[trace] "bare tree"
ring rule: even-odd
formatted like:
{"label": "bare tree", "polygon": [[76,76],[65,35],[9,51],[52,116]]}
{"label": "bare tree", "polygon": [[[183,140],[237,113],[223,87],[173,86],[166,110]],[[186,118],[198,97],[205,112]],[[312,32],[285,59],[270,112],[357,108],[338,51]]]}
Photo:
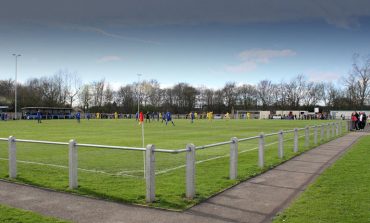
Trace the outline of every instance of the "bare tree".
{"label": "bare tree", "polygon": [[162,106],[163,110],[166,110],[173,109],[174,105],[174,96],[175,98],[173,91],[173,89],[171,88],[166,88],[162,90],[163,100]]}
{"label": "bare tree", "polygon": [[303,75],[299,75],[293,79],[285,86],[286,94],[288,102],[290,108],[297,108],[301,105],[301,101],[303,98],[305,94],[306,84],[305,78]]}
{"label": "bare tree", "polygon": [[61,77],[61,76],[57,75],[57,74],[51,77],[42,77],[40,80],[40,84],[39,86],[41,94],[41,99],[43,103],[49,106],[59,106],[64,105],[66,101],[66,97],[63,90],[63,84],[62,86],[63,81]]}
{"label": "bare tree", "polygon": [[160,86],[157,80],[153,80],[149,81],[151,87],[150,88],[148,98],[149,103],[157,109],[160,105],[162,94],[160,87]]}
{"label": "bare tree", "polygon": [[92,91],[93,101],[93,105],[96,106],[101,107],[103,103],[104,96],[105,80],[106,79],[103,79],[99,81],[95,81],[91,84],[92,86]]}
{"label": "bare tree", "polygon": [[286,109],[288,106],[288,88],[289,84],[288,84],[283,81],[281,81],[277,86],[278,91],[277,94],[277,106],[281,108],[282,109]]}
{"label": "bare tree", "polygon": [[266,108],[271,105],[272,99],[272,94],[273,84],[268,80],[263,80],[259,82],[257,86],[258,97],[262,105],[263,110],[264,109],[268,109]]}
{"label": "bare tree", "polygon": [[363,107],[368,99],[370,95],[370,82],[369,84],[370,78],[370,56],[360,57],[360,54],[354,54],[353,59],[352,70],[348,76],[345,80],[345,84],[347,88],[348,93],[347,93],[354,105],[355,106]]}
{"label": "bare tree", "polygon": [[61,77],[62,80],[63,78],[63,94],[66,98],[66,102],[70,104],[71,108],[73,105],[73,104],[76,100],[81,89],[81,81],[77,74],[75,73],[70,72],[67,70],[59,70],[57,73],[57,75]]}
{"label": "bare tree", "polygon": [[211,89],[206,89],[204,93],[205,97],[205,104],[208,111],[211,111],[215,109],[216,105],[216,95],[215,90]]}
{"label": "bare tree", "polygon": [[114,92],[109,83],[107,83],[104,89],[103,103],[104,105],[111,104],[113,103],[114,97]]}
{"label": "bare tree", "polygon": [[82,89],[79,94],[79,99],[81,107],[86,108],[84,109],[88,110],[90,105],[91,105],[92,96],[91,91],[91,86],[86,84],[86,85],[83,86]]}
{"label": "bare tree", "polygon": [[306,86],[305,87],[304,93],[305,93],[302,99],[303,99],[303,105],[307,107],[312,107],[318,104],[319,101],[323,98],[324,92],[324,87],[323,83],[308,82]]}
{"label": "bare tree", "polygon": [[127,85],[125,86],[121,86],[118,91],[117,94],[117,99],[119,106],[123,107],[123,111],[127,113],[129,113],[134,112],[136,107],[134,106],[135,102],[134,88],[136,88],[132,85]]}
{"label": "bare tree", "polygon": [[14,86],[14,82],[10,79],[8,80],[0,80],[0,104],[5,105],[10,105],[13,100],[12,99]]}
{"label": "bare tree", "polygon": [[257,94],[257,90],[255,86],[247,84],[244,84],[238,88],[237,92],[237,96],[238,104],[244,109],[245,109],[257,106],[256,105],[256,101],[258,96]]}
{"label": "bare tree", "polygon": [[229,111],[234,107],[236,103],[237,93],[237,88],[235,82],[229,82],[227,83],[226,83],[222,90],[225,100],[225,105]]}
{"label": "bare tree", "polygon": [[214,105],[212,110],[208,110],[211,111],[212,111],[216,113],[220,113],[224,111],[225,105],[225,101],[224,92],[220,89],[215,91],[214,92],[214,96],[213,94]]}

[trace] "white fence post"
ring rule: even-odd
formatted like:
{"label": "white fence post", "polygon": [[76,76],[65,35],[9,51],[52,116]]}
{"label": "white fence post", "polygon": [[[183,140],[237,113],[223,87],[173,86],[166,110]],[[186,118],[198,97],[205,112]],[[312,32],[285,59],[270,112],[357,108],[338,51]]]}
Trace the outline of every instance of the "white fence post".
{"label": "white fence post", "polygon": [[295,153],[298,152],[298,130],[296,127],[294,130],[294,149],[293,150]]}
{"label": "white fence post", "polygon": [[17,171],[16,154],[16,139],[14,136],[10,136],[8,139],[8,144],[9,162],[9,178],[11,178],[13,179],[17,177]]}
{"label": "white fence post", "polygon": [[336,137],[335,136],[335,123],[331,123],[332,129],[332,138]]}
{"label": "white fence post", "polygon": [[342,135],[343,131],[343,121],[341,121],[339,125],[339,135]]}
{"label": "white fence post", "polygon": [[282,129],[279,133],[279,140],[278,155],[280,159],[282,159],[284,155],[283,138],[284,138],[283,134],[284,134]]}
{"label": "white fence post", "polygon": [[187,148],[186,161],[186,197],[189,199],[193,199],[195,195],[195,147],[193,144],[189,144],[185,147]]}
{"label": "white fence post", "polygon": [[146,202],[150,203],[154,201],[155,199],[155,156],[154,149],[155,151],[155,146],[151,144],[148,144],[146,148],[145,160],[146,162],[146,171],[145,169],[146,174],[145,179],[146,177]]}
{"label": "white fence post", "polygon": [[321,125],[320,136],[320,141],[321,143],[324,139],[324,125]]}
{"label": "white fence post", "polygon": [[344,123],[346,123],[346,132],[348,132],[350,130],[349,125],[350,127],[349,122],[349,120],[348,120]]}
{"label": "white fence post", "polygon": [[318,141],[317,143],[318,133],[318,126],[314,126],[314,145],[317,145]]}
{"label": "white fence post", "polygon": [[310,142],[309,135],[309,128],[310,127],[306,126],[305,131],[305,147],[309,147],[309,140]]}
{"label": "white fence post", "polygon": [[232,181],[233,180],[237,178],[238,164],[238,140],[236,137],[232,137],[234,138],[231,138],[230,149],[230,164],[229,177]]}
{"label": "white fence post", "polygon": [[69,188],[72,189],[76,189],[78,186],[78,159],[76,141],[74,140],[70,140],[69,143]]}
{"label": "white fence post", "polygon": [[264,137],[265,137],[263,133],[260,134],[259,143],[259,157],[258,164],[260,168],[263,168],[264,166],[264,150],[265,142]]}
{"label": "white fence post", "polygon": [[327,136],[327,140],[331,139],[330,138],[330,124],[327,124],[326,126]]}
{"label": "white fence post", "polygon": [[337,122],[335,123],[336,131],[336,136],[340,135],[339,134],[339,123]]}

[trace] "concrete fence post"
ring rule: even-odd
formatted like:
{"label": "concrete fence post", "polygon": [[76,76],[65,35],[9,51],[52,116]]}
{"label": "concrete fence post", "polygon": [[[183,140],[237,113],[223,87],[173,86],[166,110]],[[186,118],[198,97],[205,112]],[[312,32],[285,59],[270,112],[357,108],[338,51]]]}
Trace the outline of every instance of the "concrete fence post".
{"label": "concrete fence post", "polygon": [[305,147],[309,147],[309,143],[310,139],[309,136],[310,138],[309,133],[309,129],[308,125],[305,129]]}
{"label": "concrete fence post", "polygon": [[154,201],[155,199],[155,154],[154,149],[155,151],[155,146],[151,144],[147,145],[145,153],[145,160],[146,164],[145,168],[146,168],[145,172],[146,184],[146,202],[150,203]]}
{"label": "concrete fence post", "polygon": [[318,141],[317,139],[318,137],[318,126],[314,126],[314,145],[317,145]]}
{"label": "concrete fence post", "polygon": [[265,138],[264,133],[261,133],[259,139],[259,157],[258,164],[260,168],[263,168],[264,166],[264,152],[265,142]]}
{"label": "concrete fence post", "polygon": [[335,136],[335,123],[333,123],[331,124],[332,128],[332,138],[336,137]]}
{"label": "concrete fence post", "polygon": [[74,140],[70,140],[69,143],[69,188],[72,189],[76,189],[78,186],[78,158],[76,141]]}
{"label": "concrete fence post", "polygon": [[230,164],[229,177],[232,181],[233,180],[237,178],[238,166],[238,140],[236,137],[232,137],[234,138],[231,138],[230,149]]}
{"label": "concrete fence post", "polygon": [[326,127],[327,136],[327,140],[331,139],[330,138],[330,124],[327,124]]}
{"label": "concrete fence post", "polygon": [[17,171],[16,154],[16,139],[14,136],[10,136],[8,139],[8,145],[9,163],[9,178],[11,178],[13,179],[17,177]]}
{"label": "concrete fence post", "polygon": [[186,161],[186,197],[189,199],[193,199],[195,196],[195,147],[193,144],[189,144],[185,147],[187,148]]}
{"label": "concrete fence post", "polygon": [[349,124],[350,120],[347,120],[346,123],[346,132],[350,131],[350,125]]}
{"label": "concrete fence post", "polygon": [[320,132],[321,130],[320,135],[320,141],[321,143],[324,139],[324,125],[321,125],[321,128]]}
{"label": "concrete fence post", "polygon": [[284,156],[284,147],[283,142],[284,140],[283,131],[282,129],[279,133],[279,139],[278,154],[278,155],[281,160]]}
{"label": "concrete fence post", "polygon": [[342,135],[343,133],[343,122],[342,120],[339,124],[339,135]]}
{"label": "concrete fence post", "polygon": [[335,124],[336,136],[340,135],[339,134],[339,124],[337,121]]}
{"label": "concrete fence post", "polygon": [[294,149],[293,150],[295,153],[298,152],[298,130],[296,127],[294,130]]}

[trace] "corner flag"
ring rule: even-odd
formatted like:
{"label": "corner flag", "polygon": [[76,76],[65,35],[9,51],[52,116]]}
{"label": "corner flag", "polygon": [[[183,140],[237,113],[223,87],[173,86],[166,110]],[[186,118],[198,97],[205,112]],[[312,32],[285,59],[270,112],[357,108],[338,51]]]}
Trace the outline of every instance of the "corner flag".
{"label": "corner flag", "polygon": [[[144,117],[143,112],[140,112],[139,115],[139,124],[141,125],[142,131],[142,147],[145,148],[144,139]],[[146,168],[145,151],[143,151],[143,155],[144,167],[144,179],[146,176]]]}
{"label": "corner flag", "polygon": [[144,120],[144,117],[143,112],[140,112],[139,117],[139,124],[142,124]]}

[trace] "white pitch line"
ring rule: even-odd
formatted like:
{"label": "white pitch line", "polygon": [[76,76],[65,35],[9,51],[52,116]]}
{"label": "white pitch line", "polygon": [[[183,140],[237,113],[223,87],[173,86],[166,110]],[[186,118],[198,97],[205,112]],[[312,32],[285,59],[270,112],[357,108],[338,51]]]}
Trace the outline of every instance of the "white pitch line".
{"label": "white pitch line", "polygon": [[[86,172],[98,173],[103,174],[114,176],[124,176],[136,178],[141,178],[141,177],[133,175],[123,173],[123,171],[121,172],[115,173],[117,174],[112,174],[104,171],[98,170],[93,170],[81,168],[78,168],[78,170]],[[37,165],[46,166],[54,167],[59,168],[66,169],[70,168],[67,166],[59,165],[43,163],[29,161],[17,160],[17,162],[22,163]],[[9,160],[5,158],[4,158],[0,158],[0,160]]]}

